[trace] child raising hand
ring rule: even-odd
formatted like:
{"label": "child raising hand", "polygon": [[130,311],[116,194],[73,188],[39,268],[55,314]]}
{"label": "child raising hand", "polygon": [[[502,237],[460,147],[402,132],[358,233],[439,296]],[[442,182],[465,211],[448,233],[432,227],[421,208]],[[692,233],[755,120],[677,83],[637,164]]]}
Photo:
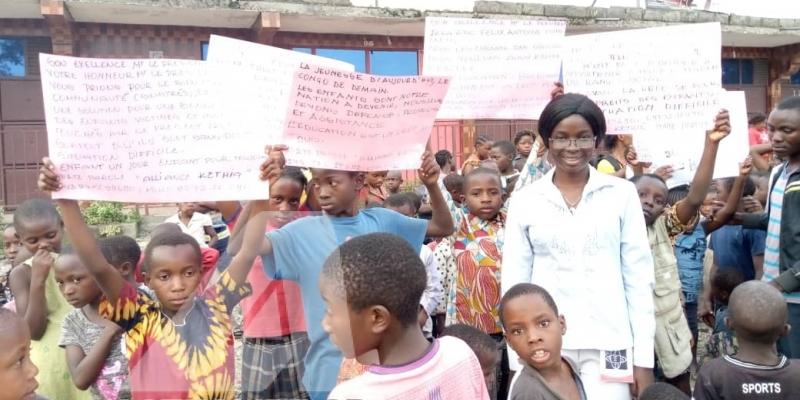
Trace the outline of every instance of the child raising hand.
{"label": "child raising hand", "polygon": [[[198,294],[196,290],[201,281],[201,259],[199,243],[192,237],[183,233],[164,233],[152,238],[146,249],[143,267],[145,282],[155,294],[155,300],[138,290],[129,282],[106,260],[94,236],[83,220],[76,200],[59,199],[58,203],[63,213],[65,227],[81,260],[107,299],[99,305],[100,315],[118,324],[129,335],[125,336],[129,367],[132,399],[170,398],[175,399],[203,398],[230,399],[235,397],[234,380],[234,361],[231,337],[232,329],[230,314],[234,306],[244,297],[250,294],[250,285],[245,281],[255,255],[250,244],[246,243],[217,282]],[[62,188],[56,167],[48,158],[44,158],[38,181],[39,188],[46,192],[55,192]],[[263,235],[263,224],[256,229],[246,229],[245,240],[255,235],[259,238]]]}

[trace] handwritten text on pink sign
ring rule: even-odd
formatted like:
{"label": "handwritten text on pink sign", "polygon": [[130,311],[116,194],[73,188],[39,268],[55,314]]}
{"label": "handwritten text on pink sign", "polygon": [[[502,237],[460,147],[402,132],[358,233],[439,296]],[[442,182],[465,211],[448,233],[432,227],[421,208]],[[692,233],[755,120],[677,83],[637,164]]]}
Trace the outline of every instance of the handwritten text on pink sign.
{"label": "handwritten text on pink sign", "polygon": [[304,65],[295,75],[283,141],[290,147],[286,155],[288,164],[294,165],[343,170],[362,171],[418,168],[438,110],[447,91],[449,82],[447,78],[418,76],[400,77],[384,77]]}

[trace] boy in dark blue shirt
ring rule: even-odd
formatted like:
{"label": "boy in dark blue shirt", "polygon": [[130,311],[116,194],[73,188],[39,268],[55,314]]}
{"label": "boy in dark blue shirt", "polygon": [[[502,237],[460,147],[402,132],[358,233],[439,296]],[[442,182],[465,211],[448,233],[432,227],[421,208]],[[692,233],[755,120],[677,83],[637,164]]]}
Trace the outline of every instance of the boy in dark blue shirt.
{"label": "boy in dark blue shirt", "polygon": [[[763,272],[766,232],[761,230],[745,228],[740,225],[726,225],[711,233],[709,248],[714,251],[714,263],[717,268],[735,268],[739,270],[746,280],[761,279]],[[739,203],[739,211],[742,211],[741,198],[731,199],[731,191],[735,178],[725,178],[717,181],[718,200],[724,202],[733,201]],[[742,195],[751,197],[756,191],[755,183],[748,177],[745,182]]]}

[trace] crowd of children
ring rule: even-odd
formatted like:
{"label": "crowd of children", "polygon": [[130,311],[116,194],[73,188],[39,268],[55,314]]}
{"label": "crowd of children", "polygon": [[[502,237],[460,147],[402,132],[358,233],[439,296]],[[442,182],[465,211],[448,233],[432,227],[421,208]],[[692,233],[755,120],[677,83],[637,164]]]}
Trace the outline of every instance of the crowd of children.
{"label": "crowd of children", "polygon": [[[154,230],[143,251],[133,237],[96,238],[83,219],[78,201],[31,199],[19,205],[3,235],[7,265],[0,273],[0,399],[458,399],[573,399],[800,399],[800,329],[800,276],[800,96],[782,101],[768,117],[751,119],[753,145],[769,147],[769,152],[755,151],[741,163],[737,177],[712,180],[719,147],[731,130],[728,113],[721,110],[706,133],[702,156],[690,185],[667,187],[673,170],[639,160],[631,136],[607,136],[604,113],[590,98],[557,88],[538,121],[538,132],[521,131],[510,142],[477,136],[474,149],[457,170],[453,155],[445,150],[423,153],[415,189],[400,171],[344,171],[285,167],[285,146],[267,147],[259,178],[269,183],[269,198],[250,202],[180,203],[178,213]],[[61,190],[59,167],[45,157],[37,185],[47,194]],[[216,209],[232,234],[221,251],[214,224],[201,210]],[[712,331],[704,346],[713,359],[698,359],[699,321]],[[242,338],[237,338],[233,313],[242,308]],[[242,340],[241,358],[234,357],[234,341]]]}

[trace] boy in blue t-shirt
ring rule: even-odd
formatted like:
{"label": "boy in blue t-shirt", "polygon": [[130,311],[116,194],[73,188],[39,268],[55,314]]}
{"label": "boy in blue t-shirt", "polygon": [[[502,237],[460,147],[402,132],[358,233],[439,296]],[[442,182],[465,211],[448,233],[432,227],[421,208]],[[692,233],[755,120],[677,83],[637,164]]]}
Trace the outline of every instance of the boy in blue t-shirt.
{"label": "boy in blue t-shirt", "polygon": [[[262,229],[266,224],[265,201],[250,202],[241,213],[240,221],[254,220],[253,224],[238,224],[234,237],[233,249],[243,246],[260,246],[265,271],[270,278],[295,280],[301,289],[311,345],[305,359],[305,373],[302,381],[312,400],[325,399],[336,384],[336,379],[342,359],[342,354],[331,342],[321,326],[325,311],[325,306],[319,290],[319,279],[323,264],[339,245],[356,236],[379,232],[390,233],[401,237],[410,243],[413,248],[421,248],[425,237],[444,237],[453,233],[454,227],[447,204],[438,185],[439,167],[431,153],[427,150],[423,155],[419,175],[427,189],[433,214],[430,221],[406,217],[396,212],[381,208],[358,209],[358,193],[364,186],[364,175],[358,172],[318,169],[312,169],[313,178],[310,183],[317,194],[323,215],[301,218],[277,230],[267,233],[262,243],[241,243],[241,229]],[[270,181],[270,186],[279,176],[285,164],[283,152],[288,149],[284,146],[267,147],[268,158],[261,166],[261,179]]]}
{"label": "boy in blue t-shirt", "polygon": [[[745,228],[740,225],[726,225],[711,233],[709,248],[714,251],[714,265],[720,268],[735,268],[739,270],[746,280],[761,279],[763,272],[766,232],[760,230]],[[717,181],[718,200],[725,202],[734,202],[739,205],[737,212],[742,210],[741,197],[732,198],[731,194],[735,178],[725,178]],[[742,191],[742,196],[752,196],[757,189],[751,178],[746,177]]]}

